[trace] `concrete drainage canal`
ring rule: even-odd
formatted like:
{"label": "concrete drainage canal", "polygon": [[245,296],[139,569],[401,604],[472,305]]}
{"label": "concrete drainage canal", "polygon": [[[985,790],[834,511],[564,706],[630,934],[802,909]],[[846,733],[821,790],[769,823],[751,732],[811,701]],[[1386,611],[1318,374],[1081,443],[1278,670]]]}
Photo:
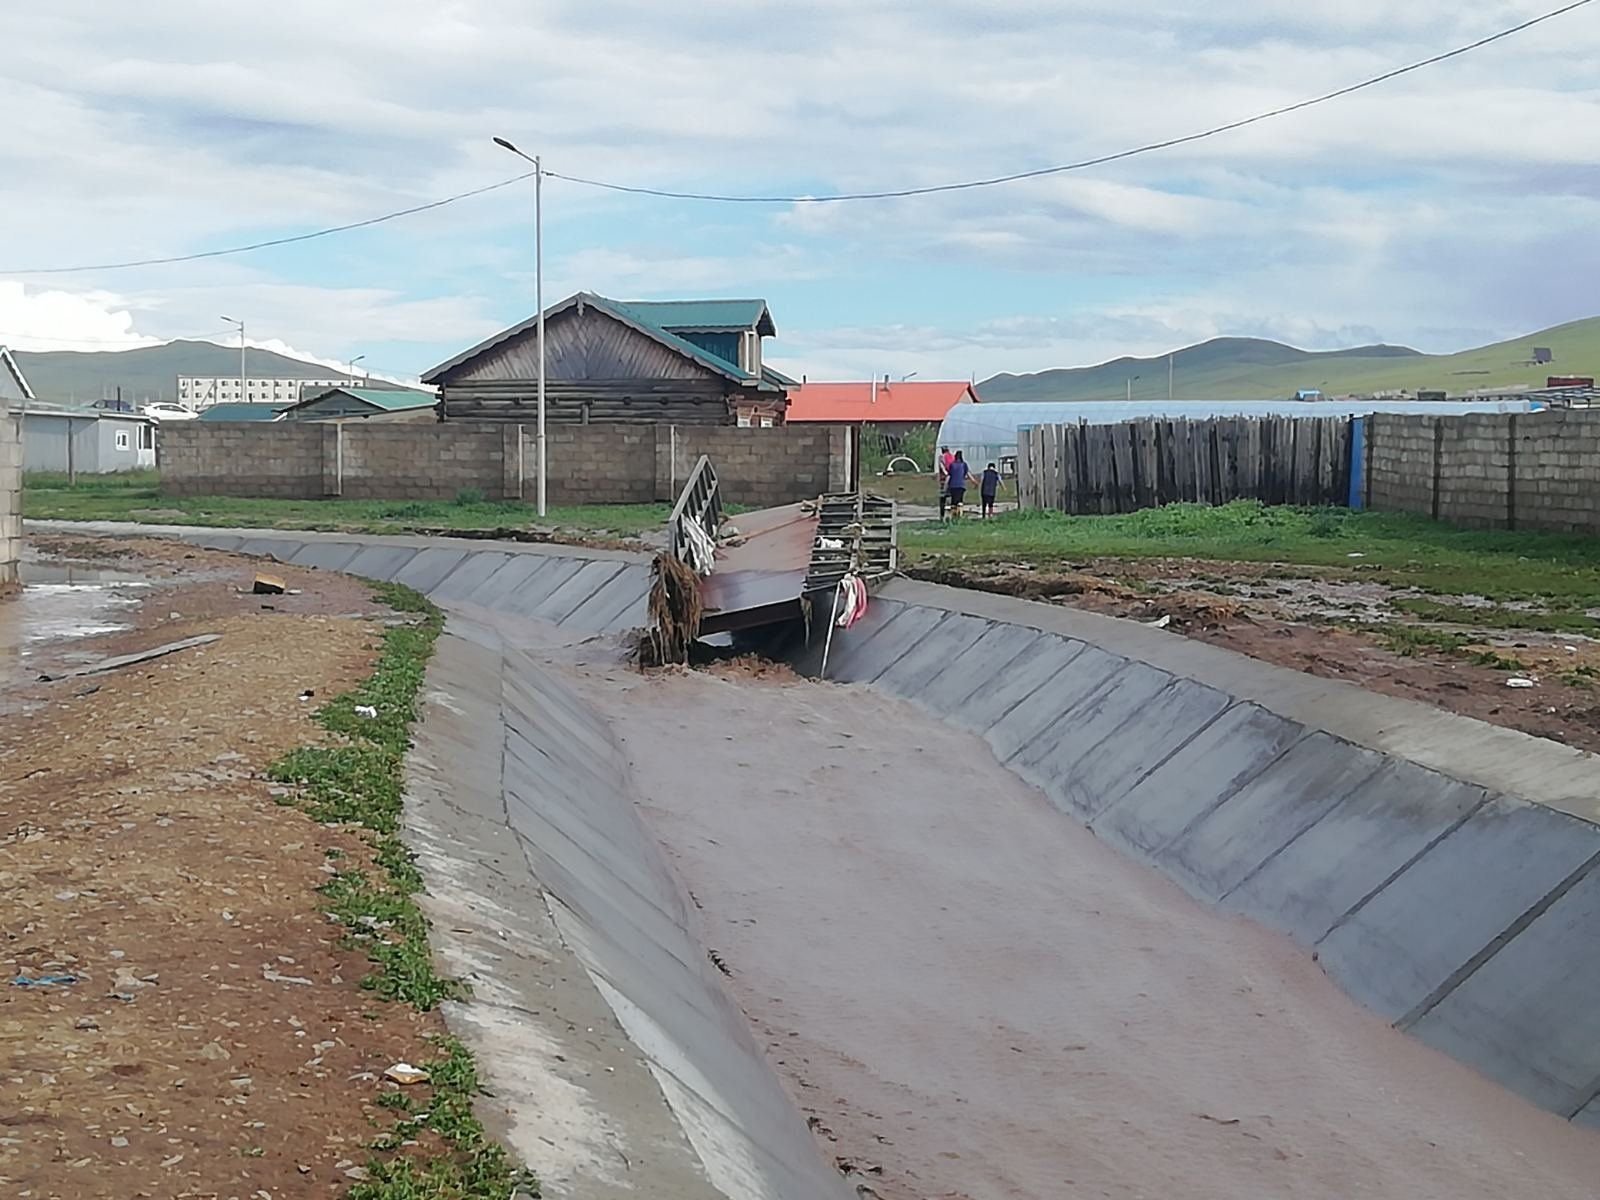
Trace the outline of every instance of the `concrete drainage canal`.
{"label": "concrete drainage canal", "polygon": [[543,1175],[547,1194],[766,1197],[1586,1197],[1600,1196],[1600,777],[1589,755],[1091,614],[895,581],[833,648],[827,684],[808,680],[817,656],[642,675],[621,661],[618,634],[641,623],[649,567],[630,555],[307,535],[242,537],[189,531],[199,543],[411,584],[450,610],[413,763],[411,828],[430,881],[440,957],[474,983],[476,999],[451,1015],[488,1067],[489,1119]]}

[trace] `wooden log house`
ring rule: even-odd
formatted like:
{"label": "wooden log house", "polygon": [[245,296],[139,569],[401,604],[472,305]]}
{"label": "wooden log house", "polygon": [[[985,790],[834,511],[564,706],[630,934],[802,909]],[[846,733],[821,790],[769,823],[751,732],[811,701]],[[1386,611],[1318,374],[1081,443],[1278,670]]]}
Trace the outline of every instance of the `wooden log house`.
{"label": "wooden log house", "polygon": [[[545,311],[547,424],[607,423],[765,426],[783,424],[791,380],[762,363],[762,339],[776,335],[766,303],[760,299],[651,302],[623,302],[581,292]],[[441,420],[533,422],[537,411],[537,317],[506,329],[424,374],[423,382],[439,388]]]}

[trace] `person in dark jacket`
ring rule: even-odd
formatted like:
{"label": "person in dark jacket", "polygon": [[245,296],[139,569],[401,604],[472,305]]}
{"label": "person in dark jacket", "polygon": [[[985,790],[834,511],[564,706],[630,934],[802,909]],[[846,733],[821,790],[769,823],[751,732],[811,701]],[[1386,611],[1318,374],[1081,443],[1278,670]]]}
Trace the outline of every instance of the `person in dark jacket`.
{"label": "person in dark jacket", "polygon": [[981,516],[986,519],[993,516],[997,494],[1001,479],[995,463],[991,462],[987,466],[980,478]]}
{"label": "person in dark jacket", "polygon": [[960,519],[964,497],[970,478],[970,468],[964,459],[962,451],[956,451],[953,459],[948,468],[948,483],[950,514],[953,519]]}

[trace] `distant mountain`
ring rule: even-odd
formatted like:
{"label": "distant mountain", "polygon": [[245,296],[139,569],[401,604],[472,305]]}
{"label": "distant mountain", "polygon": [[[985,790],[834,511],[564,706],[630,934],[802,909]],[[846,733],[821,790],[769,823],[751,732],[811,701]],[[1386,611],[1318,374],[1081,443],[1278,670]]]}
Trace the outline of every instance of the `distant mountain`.
{"label": "distant mountain", "polygon": [[[120,385],[124,401],[139,402],[174,399],[177,376],[238,376],[240,367],[239,349],[198,341],[177,341],[162,345],[107,352],[50,351],[46,352],[13,351],[15,358],[40,400],[90,402],[115,396]],[[341,373],[325,365],[302,361],[264,350],[246,348],[246,376],[309,379],[339,378]]]}
{"label": "distant mountain", "polygon": [[[1317,389],[1330,396],[1400,389],[1437,389],[1456,394],[1477,389],[1543,385],[1549,375],[1600,376],[1600,316],[1561,325],[1512,340],[1448,355],[1428,355],[1403,346],[1375,345],[1332,351],[1310,352],[1270,340],[1222,337],[1172,352],[1172,389],[1176,399],[1229,400],[1286,398],[1303,389]],[[1134,399],[1166,399],[1168,386],[1168,356],[1148,358],[1121,358],[1090,367],[1055,369],[1032,374],[1001,374],[978,385],[979,396],[988,401],[1116,400],[1127,397],[1130,379]],[[1535,346],[1552,350],[1552,361],[1541,365],[1532,362]]]}

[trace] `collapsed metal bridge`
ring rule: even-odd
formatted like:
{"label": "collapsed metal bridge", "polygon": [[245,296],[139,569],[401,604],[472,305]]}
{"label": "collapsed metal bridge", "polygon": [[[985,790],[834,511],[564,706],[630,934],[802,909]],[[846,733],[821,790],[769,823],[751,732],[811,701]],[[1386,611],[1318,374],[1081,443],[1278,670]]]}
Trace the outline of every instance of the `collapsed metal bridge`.
{"label": "collapsed metal bridge", "polygon": [[668,522],[670,553],[699,576],[702,613],[699,632],[703,635],[746,630],[804,620],[813,605],[825,613],[841,580],[851,574],[864,580],[869,588],[898,570],[895,502],[863,493],[826,494],[804,502],[729,516],[724,509],[715,469],[707,457],[701,456],[681,491]]}

